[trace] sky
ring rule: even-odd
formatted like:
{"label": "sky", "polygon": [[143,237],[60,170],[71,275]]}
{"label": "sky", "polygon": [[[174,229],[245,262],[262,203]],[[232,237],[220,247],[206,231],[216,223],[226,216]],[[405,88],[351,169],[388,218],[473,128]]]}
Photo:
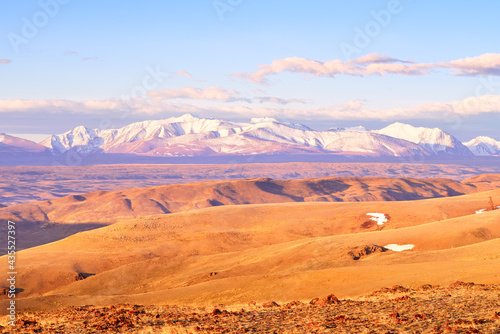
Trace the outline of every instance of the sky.
{"label": "sky", "polygon": [[419,126],[442,128],[464,142],[482,134],[500,140],[500,47],[498,40],[500,3],[496,1],[440,1],[420,0],[352,1],[200,0],[196,1],[62,0],[18,1],[0,0],[0,131],[39,140],[49,134],[59,134],[81,125],[93,128],[117,128],[137,121],[168,118],[189,113],[202,117],[242,121],[266,116],[285,121],[305,124],[317,130],[362,125],[369,129],[378,129],[397,121]]}

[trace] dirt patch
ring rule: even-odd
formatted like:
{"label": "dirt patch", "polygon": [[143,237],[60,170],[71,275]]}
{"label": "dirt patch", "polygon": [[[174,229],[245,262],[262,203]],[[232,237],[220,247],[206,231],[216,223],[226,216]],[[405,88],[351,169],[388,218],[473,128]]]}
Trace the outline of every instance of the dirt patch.
{"label": "dirt patch", "polygon": [[361,223],[361,228],[364,229],[370,229],[375,226],[376,226],[376,222],[373,220],[370,219],[366,221],[362,224]]}
{"label": "dirt patch", "polygon": [[387,251],[387,249],[381,246],[375,245],[365,245],[363,246],[357,247],[350,251],[348,254],[353,260],[360,260],[360,259],[376,253],[382,253]]}

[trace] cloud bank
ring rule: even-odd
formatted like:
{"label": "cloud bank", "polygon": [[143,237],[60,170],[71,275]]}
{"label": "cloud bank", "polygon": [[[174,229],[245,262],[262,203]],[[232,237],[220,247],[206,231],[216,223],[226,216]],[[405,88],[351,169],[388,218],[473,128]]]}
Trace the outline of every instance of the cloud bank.
{"label": "cloud bank", "polygon": [[[500,113],[500,95],[485,95],[478,97],[471,97],[458,101],[425,103],[408,108],[376,109],[368,108],[363,101],[355,100],[320,108],[297,108],[257,106],[231,105],[224,103],[226,98],[231,99],[234,92],[217,89],[195,90],[187,89],[154,92],[150,92],[151,99],[119,100],[111,99],[105,100],[70,101],[66,100],[0,100],[0,113],[56,113],[106,115],[111,113],[124,112],[135,115],[148,114],[176,113],[180,114],[191,113],[208,116],[215,113],[223,114],[229,117],[267,116],[294,119],[352,120],[363,119],[390,121],[391,120],[416,119],[439,119],[446,115],[456,115],[469,116],[487,113]],[[207,99],[214,102],[214,106],[198,106],[188,103],[175,103],[171,100],[182,97],[189,97],[193,99]],[[262,97],[263,101],[269,99],[278,104],[287,104],[274,98]],[[260,98],[254,98],[257,103]]]}
{"label": "cloud bank", "polygon": [[432,71],[440,69],[452,69],[451,73],[455,75],[500,75],[500,54],[489,53],[474,57],[454,60],[449,62],[429,63],[415,63],[412,61],[393,58],[375,53],[374,53],[352,60],[344,61],[337,59],[325,62],[297,57],[291,57],[275,60],[270,64],[258,66],[258,70],[252,73],[237,73],[232,75],[236,77],[249,80],[256,83],[269,83],[268,77],[274,75],[285,72],[294,73],[301,73],[321,77],[334,77],[341,74],[347,75],[360,76],[377,75],[384,76],[388,74],[405,75],[423,75],[428,74]]}
{"label": "cloud bank", "polygon": [[210,87],[206,89],[203,89],[191,87],[184,87],[186,88],[172,89],[168,89],[160,91],[153,91],[148,93],[149,97],[154,100],[162,100],[182,98],[188,99],[203,100],[209,100],[226,101],[240,94],[233,89],[227,90],[217,87]]}

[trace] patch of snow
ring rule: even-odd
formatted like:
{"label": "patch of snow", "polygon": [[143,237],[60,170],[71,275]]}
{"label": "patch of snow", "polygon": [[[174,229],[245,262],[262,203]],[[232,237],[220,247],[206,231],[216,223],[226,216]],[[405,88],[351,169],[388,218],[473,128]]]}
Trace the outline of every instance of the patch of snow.
{"label": "patch of snow", "polygon": [[377,225],[383,225],[388,221],[385,215],[386,214],[380,213],[368,213],[365,215],[371,216],[370,220],[378,222],[377,223]]}
{"label": "patch of snow", "polygon": [[401,245],[395,244],[390,244],[385,246],[384,247],[384,248],[389,249],[396,252],[402,252],[400,251],[410,250],[414,248],[414,245],[412,244]]}
{"label": "patch of snow", "polygon": [[[484,213],[488,210],[484,209],[482,209],[477,211],[476,210],[475,214],[479,214]],[[500,209],[500,206],[498,206],[497,209]]]}

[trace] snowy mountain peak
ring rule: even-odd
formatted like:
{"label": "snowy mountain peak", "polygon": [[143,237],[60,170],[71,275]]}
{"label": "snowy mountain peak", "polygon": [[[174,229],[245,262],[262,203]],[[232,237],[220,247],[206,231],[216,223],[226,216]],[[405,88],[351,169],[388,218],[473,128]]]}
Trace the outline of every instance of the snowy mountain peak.
{"label": "snowy mountain peak", "polygon": [[331,129],[327,131],[315,131],[302,124],[283,122],[270,117],[254,118],[249,122],[240,123],[217,119],[199,118],[189,114],[161,120],[151,120],[133,123],[118,129],[91,129],[81,126],[65,133],[47,138],[42,144],[56,153],[63,153],[69,150],[85,153],[116,153],[175,156],[223,155],[280,154],[331,153],[347,155],[359,154],[373,156],[425,156],[443,154],[454,156],[468,156],[473,154],[455,138],[439,129],[418,128],[402,123],[395,123],[379,131],[367,131],[362,127],[342,129]]}
{"label": "snowy mountain peak", "polygon": [[458,139],[438,128],[415,127],[404,123],[396,122],[380,130],[374,131],[373,132],[409,141],[419,145],[427,150],[430,154],[435,155],[471,156],[473,155],[471,151],[461,143]]}
{"label": "snowy mountain peak", "polygon": [[302,124],[297,123],[283,122],[273,118],[269,117],[263,117],[261,118],[252,118],[250,122],[250,123],[255,125],[255,127],[264,128],[269,127],[273,127],[277,128],[282,127],[286,127],[299,130],[308,131],[312,131],[310,128]]}
{"label": "snowy mountain peak", "polygon": [[188,113],[178,117],[172,117],[167,120],[171,123],[177,123],[192,122],[196,120],[197,120],[201,119],[199,118]]}
{"label": "snowy mountain peak", "polygon": [[496,141],[496,140],[490,137],[483,136],[479,136],[463,144],[468,147],[475,155],[480,156],[500,155],[500,141]]}
{"label": "snowy mountain peak", "polygon": [[438,128],[434,128],[416,127],[409,124],[399,122],[395,122],[380,130],[377,132],[382,132],[389,133],[395,136],[400,137],[409,137],[414,138],[413,142],[418,143],[424,140],[430,140],[431,134],[435,136],[440,135],[447,134]]}
{"label": "snowy mountain peak", "polygon": [[53,135],[42,141],[40,144],[59,153],[63,153],[71,149],[84,153],[91,153],[101,151],[100,147],[103,143],[103,139],[99,137],[100,132],[99,128],[94,130],[83,126],[77,126],[77,127],[60,135]]}
{"label": "snowy mountain peak", "polygon": [[490,137],[484,136],[479,136],[469,141],[464,143],[465,146],[481,143],[485,143],[492,144],[492,145],[500,143],[500,142]]}
{"label": "snowy mountain peak", "polygon": [[68,132],[79,133],[88,133],[89,131],[89,129],[87,127],[83,126],[79,126],[75,127],[72,131],[68,131]]}

